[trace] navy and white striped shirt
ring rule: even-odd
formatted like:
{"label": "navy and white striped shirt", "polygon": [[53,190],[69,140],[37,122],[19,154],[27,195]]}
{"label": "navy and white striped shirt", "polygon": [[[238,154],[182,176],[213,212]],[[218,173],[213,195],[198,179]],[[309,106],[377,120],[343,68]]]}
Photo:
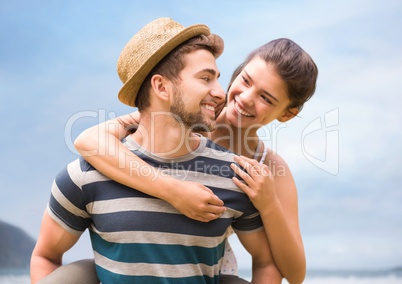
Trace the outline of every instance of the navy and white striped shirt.
{"label": "navy and white striped shirt", "polygon": [[[183,180],[200,182],[209,188],[223,201],[228,209],[221,218],[207,223],[195,221],[186,217],[166,202],[120,184],[107,178],[81,158],[69,164],[55,179],[48,207],[50,215],[70,233],[79,234],[89,228],[99,280],[104,283],[218,283],[220,263],[223,256],[226,231],[230,225],[237,231],[252,231],[262,228],[261,218],[245,193],[236,186],[231,179],[235,174],[230,168],[233,158],[233,154],[202,136],[200,145],[195,151],[175,159],[164,159],[144,150],[128,136],[124,144],[135,154],[162,172]],[[132,164],[132,170],[145,176],[150,171]]]}

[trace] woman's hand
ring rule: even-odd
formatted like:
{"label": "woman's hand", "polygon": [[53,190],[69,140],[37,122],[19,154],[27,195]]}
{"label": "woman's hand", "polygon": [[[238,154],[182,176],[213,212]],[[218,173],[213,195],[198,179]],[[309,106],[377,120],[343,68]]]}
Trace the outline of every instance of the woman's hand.
{"label": "woman's hand", "polygon": [[242,156],[235,156],[234,161],[239,164],[237,166],[234,162],[231,166],[235,173],[241,177],[245,182],[240,181],[238,178],[234,177],[233,180],[236,185],[245,192],[253,203],[256,208],[260,211],[270,202],[279,200],[276,194],[274,178],[272,173],[267,165],[260,163],[254,159],[250,159],[246,157]]}
{"label": "woman's hand", "polygon": [[253,203],[260,213],[263,222],[266,235],[268,239],[274,262],[280,273],[290,283],[302,283],[305,277],[306,269],[305,255],[298,222],[298,214],[297,191],[294,181],[289,169],[284,161],[277,155],[270,155],[268,163],[272,162],[284,169],[286,174],[281,169],[281,175],[277,172],[272,172],[273,169],[266,164],[261,164],[255,160],[244,157],[235,157],[235,161],[239,165],[231,164],[232,169],[244,180],[244,182],[234,177],[233,180],[237,186],[245,192]]}
{"label": "woman's hand", "polygon": [[188,217],[202,222],[208,222],[219,218],[226,210],[223,201],[216,196],[210,189],[199,183],[187,181],[178,181],[174,187],[174,194],[169,194],[169,196],[164,199],[174,206],[179,211]]}

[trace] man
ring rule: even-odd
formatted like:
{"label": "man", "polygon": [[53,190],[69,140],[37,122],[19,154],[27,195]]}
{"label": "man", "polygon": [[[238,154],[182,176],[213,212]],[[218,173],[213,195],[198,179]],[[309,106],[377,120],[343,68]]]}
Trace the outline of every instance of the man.
{"label": "man", "polygon": [[[240,191],[231,180],[235,174],[230,168],[234,156],[226,150],[192,131],[215,128],[215,108],[224,98],[224,92],[218,81],[219,71],[216,65],[216,58],[223,52],[223,42],[220,37],[210,34],[208,27],[199,24],[186,28],[168,18],[160,18],[148,24],[133,37],[123,50],[118,63],[118,73],[124,84],[119,93],[119,99],[128,105],[137,106],[142,115],[138,130],[126,139],[125,145],[137,155],[150,164],[178,178],[202,182],[224,201],[227,210],[221,218],[208,223],[204,223],[189,219],[163,201],[109,180],[81,158],[73,162],[56,177],[48,207],[44,214],[41,230],[31,261],[31,281],[35,283],[49,274],[61,265],[63,254],[77,242],[81,234],[88,228],[95,257],[96,268],[99,280],[103,283],[218,283],[220,266],[224,249],[225,233],[229,226],[235,228],[241,241],[253,259],[253,283],[268,283],[267,276],[273,264],[267,253],[268,244],[259,214],[244,192]],[[143,169],[134,167],[138,172]]]}

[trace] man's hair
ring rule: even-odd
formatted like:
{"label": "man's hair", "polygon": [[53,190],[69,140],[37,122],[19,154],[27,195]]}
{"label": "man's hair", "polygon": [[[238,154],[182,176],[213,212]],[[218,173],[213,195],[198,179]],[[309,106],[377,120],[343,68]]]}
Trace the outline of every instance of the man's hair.
{"label": "man's hair", "polygon": [[216,57],[219,55],[222,49],[222,39],[218,36],[213,34],[207,35],[202,35],[189,39],[174,49],[166,56],[153,68],[144,81],[139,90],[136,98],[135,103],[139,111],[144,110],[150,106],[150,100],[151,78],[156,74],[162,75],[173,82],[178,82],[179,78],[179,73],[185,68],[185,56],[190,53],[196,50],[201,50],[201,49],[209,51]]}
{"label": "man's hair", "polygon": [[310,56],[298,45],[290,39],[280,38],[269,42],[252,51],[243,63],[238,66],[233,73],[230,81],[229,88],[232,83],[241,72],[246,65],[254,58],[258,56],[273,67],[278,74],[285,82],[287,86],[287,92],[290,102],[288,109],[297,107],[300,112],[305,102],[309,100],[313,95],[315,91],[318,74],[318,70],[316,65]]}

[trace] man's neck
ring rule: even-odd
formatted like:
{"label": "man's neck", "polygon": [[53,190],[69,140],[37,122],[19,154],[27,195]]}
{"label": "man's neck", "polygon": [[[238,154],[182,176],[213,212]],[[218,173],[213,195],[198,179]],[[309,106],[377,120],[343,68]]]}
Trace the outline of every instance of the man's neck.
{"label": "man's neck", "polygon": [[186,127],[175,120],[174,118],[167,114],[161,115],[141,115],[141,120],[137,131],[130,136],[142,147],[153,154],[166,158],[173,158],[185,155],[197,149],[200,143],[200,137],[192,132]]}

